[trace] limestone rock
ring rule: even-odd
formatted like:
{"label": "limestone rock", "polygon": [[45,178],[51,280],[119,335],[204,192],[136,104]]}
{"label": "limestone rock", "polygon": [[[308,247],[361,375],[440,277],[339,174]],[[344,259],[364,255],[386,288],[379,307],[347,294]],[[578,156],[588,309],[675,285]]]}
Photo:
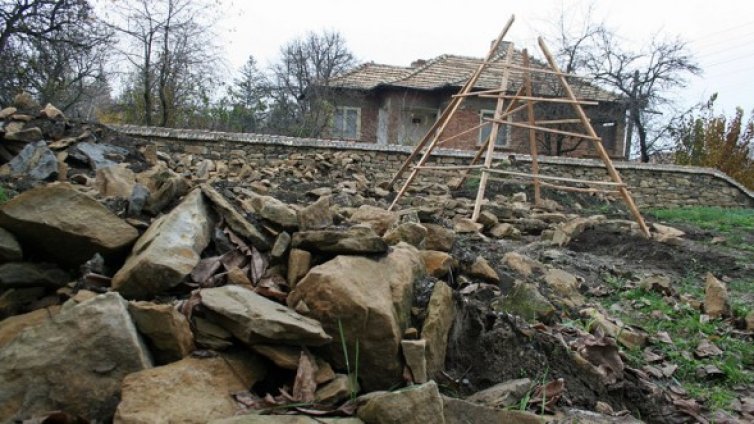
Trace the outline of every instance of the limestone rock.
{"label": "limestone rock", "polygon": [[540,271],[544,268],[542,264],[528,257],[517,252],[507,252],[502,259],[503,263],[523,277],[527,277],[536,271]]}
{"label": "limestone rock", "polygon": [[562,246],[566,245],[574,238],[581,234],[586,229],[594,225],[606,221],[605,217],[601,215],[595,215],[597,216],[585,217],[579,217],[569,221],[559,224],[555,229],[552,240],[555,245]]}
{"label": "limestone rock", "polygon": [[477,222],[483,225],[484,229],[489,229],[493,227],[498,224],[498,217],[493,213],[489,211],[482,211],[479,216]]}
{"label": "limestone rock", "polygon": [[154,222],[135,244],[131,254],[124,265],[115,275],[112,280],[112,288],[128,298],[146,298],[178,285],[194,268],[199,262],[201,253],[209,243],[214,223],[200,189],[195,189],[174,209]]}
{"label": "limestone rock", "polygon": [[398,220],[398,216],[396,213],[372,206],[366,205],[361,205],[351,216],[351,221],[354,222],[368,225],[380,236],[384,235],[386,231],[396,224]]}
{"label": "limestone rock", "polygon": [[430,250],[424,250],[420,252],[426,268],[428,275],[432,276],[436,278],[441,278],[447,275],[451,271],[453,260],[451,256],[446,252]]}
{"label": "limestone rock", "polygon": [[88,260],[96,253],[107,255],[123,252],[131,245],[138,236],[137,230],[113,214],[95,200],[77,191],[69,184],[53,184],[27,191],[15,197],[0,208],[0,224],[34,250],[43,251],[58,262],[76,267]]}
{"label": "limestone rock", "polygon": [[18,261],[22,260],[23,256],[22,248],[13,234],[2,228],[0,228],[0,263]]}
{"label": "limestone rock", "polygon": [[129,310],[139,332],[147,338],[158,363],[167,363],[179,360],[191,353],[194,349],[193,335],[188,320],[171,305],[167,304],[158,304],[142,301],[129,303]]}
{"label": "limestone rock", "polygon": [[423,225],[412,222],[407,222],[401,224],[387,232],[383,238],[390,245],[395,245],[402,241],[412,245],[420,249],[424,249],[427,230]]}
{"label": "limestone rock", "polygon": [[512,380],[497,384],[481,391],[477,392],[466,398],[467,401],[490,407],[503,409],[517,404],[521,398],[523,398],[532,386],[531,380],[527,378]]}
{"label": "limestone rock", "polygon": [[244,218],[224,197],[208,184],[203,184],[200,189],[210,201],[218,212],[225,220],[227,224],[234,232],[248,240],[258,249],[263,250],[269,250],[271,246],[271,241],[262,231],[253,224]]}
{"label": "limestone rock", "polygon": [[39,309],[24,314],[8,317],[0,322],[0,351],[27,328],[34,327],[45,323],[51,320],[60,310],[60,306],[56,305],[51,307]]}
{"label": "limestone rock", "polygon": [[41,287],[33,287],[35,288],[19,289],[6,289],[0,296],[0,319],[2,319],[29,310],[31,305],[41,298],[46,294],[48,289]]}
{"label": "limestone rock", "polygon": [[304,277],[311,267],[311,253],[307,251],[299,249],[291,249],[288,258],[287,283],[293,288],[299,280]]}
{"label": "limestone rock", "polygon": [[10,141],[15,141],[29,143],[35,143],[41,141],[43,138],[43,133],[39,128],[35,127],[26,128],[15,131],[6,131],[3,139]]}
{"label": "limestone rock", "polygon": [[720,281],[711,273],[707,273],[705,277],[705,294],[704,309],[706,314],[713,318],[718,318],[730,316],[731,311],[728,297],[728,293],[726,285]]}
{"label": "limestone rock", "polygon": [[426,355],[426,340],[401,340],[401,347],[406,364],[409,368],[413,377],[413,382],[420,384],[428,382]]}
{"label": "limestone rock", "polygon": [[388,247],[385,241],[374,232],[371,228],[363,226],[357,226],[344,230],[323,230],[301,231],[294,234],[292,240],[292,247],[309,251],[334,254],[359,254],[382,253],[386,252]]}
{"label": "limestone rock", "polygon": [[248,353],[237,353],[208,358],[199,358],[189,357],[171,364],[142,371],[128,375],[123,382],[122,400],[118,406],[114,424],[187,423],[204,424],[211,420],[233,416],[240,409],[232,397],[232,393],[246,390],[264,377],[265,369],[260,360]]}
{"label": "limestone rock", "polygon": [[490,265],[486,259],[482,256],[478,256],[475,260],[471,267],[470,271],[470,275],[474,277],[480,278],[494,283],[499,283],[500,279],[497,273]]}
{"label": "limestone rock", "polygon": [[298,227],[298,221],[297,212],[289,206],[279,200],[269,197],[268,199],[259,210],[259,215],[263,218],[276,224],[284,228],[295,229]]}
{"label": "limestone rock", "polygon": [[427,310],[427,314],[421,332],[421,338],[426,341],[427,375],[431,378],[444,369],[445,365],[445,359],[449,333],[457,312],[453,298],[453,292],[452,288],[442,281],[438,281],[433,290]]}
{"label": "limestone rock", "polygon": [[191,320],[193,324],[195,343],[199,346],[209,349],[221,351],[230,348],[233,344],[232,339],[233,337],[231,333],[218,325],[204,318],[194,315]]}
{"label": "limestone rock", "polygon": [[475,233],[481,231],[483,227],[483,225],[479,223],[475,222],[470,219],[466,218],[460,218],[455,222],[454,227],[454,231],[457,233]]}
{"label": "limestone rock", "polygon": [[48,411],[61,409],[93,421],[106,422],[113,415],[119,398],[121,382],[126,375],[151,367],[151,359],[139,336],[128,312],[127,303],[116,293],[107,293],[78,304],[66,303],[60,313],[48,321],[24,331],[0,351],[0,421],[5,422],[25,418]]}
{"label": "limestone rock", "polygon": [[237,338],[243,342],[250,345],[269,342],[297,345],[312,345],[317,346],[329,343],[332,339],[323,329],[319,322],[313,319],[305,317],[284,306],[270,300],[242,287],[234,286],[215,287],[200,291],[203,306],[211,311],[210,318],[229,331]]}
{"label": "limestone rock", "polygon": [[96,170],[112,166],[119,163],[110,158],[121,156],[123,159],[128,154],[128,150],[121,147],[105,144],[97,144],[89,142],[81,142],[68,149],[68,155],[84,163],[88,163],[92,170]]}
{"label": "limestone rock", "polygon": [[556,310],[553,306],[539,291],[536,285],[526,282],[520,281],[516,281],[510,293],[506,297],[493,301],[491,308],[499,312],[505,312],[519,316],[526,320],[539,320],[545,322],[549,322],[552,318]]}
{"label": "limestone rock", "polygon": [[53,120],[58,119],[65,119],[64,113],[53,105],[48,102],[45,107],[40,111],[41,115]]}
{"label": "limestone rock", "polygon": [[18,262],[12,262],[0,265],[0,290],[11,288],[26,288],[37,287],[58,288],[68,283],[70,278],[68,274],[53,264]]}
{"label": "limestone rock", "polygon": [[587,301],[579,291],[580,284],[577,278],[573,275],[565,271],[558,269],[551,269],[544,274],[544,280],[556,296],[557,301],[567,307],[574,308],[582,306]]}
{"label": "limestone rock", "polygon": [[[288,304],[294,306],[303,301],[309,308],[308,315],[320,321],[328,334],[335,336],[339,334],[339,323],[341,323],[349,352],[354,352],[357,338],[360,344],[359,375],[365,389],[371,390],[388,388],[401,379],[403,369],[400,358],[400,343],[403,332],[409,323],[414,281],[424,273],[424,267],[418,252],[413,246],[402,243],[390,249],[387,255],[373,258],[358,256],[341,256],[313,268],[297,285],[288,297]],[[338,368],[346,369],[340,344],[333,343],[322,350],[323,358]]]}
{"label": "limestone rock", "polygon": [[297,211],[297,218],[299,230],[303,231],[325,229],[333,224],[333,218],[330,209],[330,197],[326,195],[320,197],[317,201],[304,208]]}
{"label": "limestone rock", "polygon": [[135,175],[133,171],[128,168],[126,164],[119,164],[96,170],[95,187],[101,196],[108,197],[114,197],[129,198],[133,191],[135,183]]}
{"label": "limestone rock", "polygon": [[58,162],[53,152],[49,149],[44,141],[27,144],[8,164],[11,170],[11,176],[17,177],[24,176],[38,181],[54,179],[58,173]]}
{"label": "limestone rock", "polygon": [[148,170],[140,173],[136,177],[137,182],[147,188],[149,194],[144,209],[152,214],[156,215],[175,200],[188,192],[189,188],[185,178],[162,165],[158,165]]}
{"label": "limestone rock", "polygon": [[451,230],[436,224],[422,224],[427,230],[427,235],[425,245],[426,250],[434,250],[447,252],[451,251],[457,235]]}
{"label": "limestone rock", "polygon": [[352,386],[353,379],[347,375],[339,374],[331,381],[318,389],[315,393],[315,400],[320,403],[331,404],[335,404],[348,398],[352,392],[356,393],[360,390],[357,384]]}
{"label": "limestone rock", "polygon": [[628,327],[622,327],[614,323],[603,314],[594,308],[586,308],[579,313],[594,322],[594,325],[601,329],[606,334],[614,338],[625,347],[634,350],[642,348],[647,344],[648,339],[647,334]]}
{"label": "limestone rock", "polygon": [[546,424],[546,420],[532,413],[525,411],[495,409],[483,406],[463,400],[443,396],[443,412],[445,424],[500,424],[504,423],[527,424]]}
{"label": "limestone rock", "polygon": [[0,112],[0,120],[5,120],[10,117],[17,112],[18,109],[14,107],[10,106],[10,107],[3,108]]}
{"label": "limestone rock", "polygon": [[361,420],[355,417],[341,418],[310,417],[303,415],[264,415],[250,414],[212,421],[208,424],[366,424]]}
{"label": "limestone rock", "polygon": [[444,424],[442,400],[439,393],[437,385],[433,380],[422,385],[412,386],[397,392],[383,392],[370,395],[365,404],[358,409],[357,414],[360,419],[369,424],[392,424],[396,423],[407,424],[422,424],[431,423]]}
{"label": "limestone rock", "polygon": [[283,259],[288,250],[290,246],[291,240],[291,236],[287,232],[283,231],[276,238],[272,248],[270,254],[271,259],[278,261]]}
{"label": "limestone rock", "polygon": [[508,223],[501,223],[494,226],[490,229],[490,235],[497,238],[516,238],[520,236],[520,232],[514,227]]}

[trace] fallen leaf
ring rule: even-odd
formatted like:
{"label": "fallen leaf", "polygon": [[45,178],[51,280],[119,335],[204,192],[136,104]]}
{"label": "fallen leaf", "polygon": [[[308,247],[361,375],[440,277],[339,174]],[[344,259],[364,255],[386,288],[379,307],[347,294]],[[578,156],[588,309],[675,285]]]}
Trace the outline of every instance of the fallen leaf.
{"label": "fallen leaf", "polygon": [[643,352],[643,357],[645,361],[650,363],[663,361],[664,357],[663,356],[653,351],[649,348],[645,348]]}
{"label": "fallen leaf", "polygon": [[220,268],[222,264],[220,255],[212,257],[201,259],[191,272],[191,279],[198,284],[202,285],[214,275]]}
{"label": "fallen leaf", "polygon": [[704,358],[712,356],[719,356],[723,354],[723,351],[710,341],[704,338],[697,347],[694,354],[697,358]]}
{"label": "fallen leaf", "polygon": [[657,333],[657,339],[661,342],[668,344],[673,344],[673,342],[669,335],[666,331],[661,331]]}
{"label": "fallen leaf", "polygon": [[565,388],[565,383],[564,379],[561,378],[553,380],[543,385],[538,385],[535,389],[529,401],[529,405],[541,408],[544,399],[544,408],[548,411],[552,411],[552,408],[561,398]]}
{"label": "fallen leaf", "polygon": [[315,361],[311,354],[306,349],[302,350],[296,375],[293,388],[293,400],[299,402],[313,402],[315,398],[315,393],[317,386],[315,379],[315,375],[317,370],[317,366]]}

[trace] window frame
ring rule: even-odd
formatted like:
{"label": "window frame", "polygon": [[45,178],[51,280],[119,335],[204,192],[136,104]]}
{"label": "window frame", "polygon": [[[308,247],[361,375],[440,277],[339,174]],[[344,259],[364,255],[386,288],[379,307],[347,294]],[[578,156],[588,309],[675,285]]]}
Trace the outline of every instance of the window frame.
{"label": "window frame", "polygon": [[[496,139],[495,147],[505,148],[510,146],[511,126],[506,124],[504,130],[504,144],[498,144]],[[487,109],[479,109],[479,123],[482,124],[484,123],[485,115],[489,115],[489,118],[494,118],[495,110]],[[486,137],[483,137],[484,127],[480,127],[478,137],[477,146],[483,145],[486,141]],[[504,119],[509,122],[512,122],[512,118],[510,115]],[[492,123],[490,123],[489,129],[491,133],[491,127]]]}
{"label": "window frame", "polygon": [[[336,106],[331,121],[331,136],[334,138],[338,138],[346,140],[361,140],[361,107],[351,106]],[[346,134],[347,126],[347,115],[349,111],[356,111],[356,132],[353,136]],[[336,117],[340,110],[342,114],[342,127],[338,129],[337,125],[338,123]]]}

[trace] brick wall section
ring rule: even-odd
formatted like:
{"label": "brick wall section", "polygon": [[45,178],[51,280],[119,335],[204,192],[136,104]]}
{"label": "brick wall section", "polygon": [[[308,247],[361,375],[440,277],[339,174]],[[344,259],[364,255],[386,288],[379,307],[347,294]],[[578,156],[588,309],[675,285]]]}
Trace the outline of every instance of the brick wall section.
{"label": "brick wall section", "polygon": [[[216,160],[241,159],[251,164],[265,165],[288,160],[304,160],[318,154],[328,157],[334,155],[352,157],[373,181],[390,179],[411,151],[410,147],[373,144],[243,133],[245,134],[130,126],[113,126],[113,130],[151,141],[161,150],[173,153],[187,153]],[[716,169],[628,162],[614,162],[624,180],[630,187],[637,204],[656,207],[689,206],[754,207],[754,193]],[[597,180],[608,180],[607,172],[601,162],[594,160],[558,157],[539,157],[541,172],[550,175]],[[468,151],[445,149],[439,149],[432,156],[430,163],[467,165],[473,153]],[[458,171],[424,171],[419,174],[419,183],[438,182],[447,182],[449,178],[458,175]],[[516,155],[516,163],[513,167],[522,172],[529,172],[530,156]],[[504,152],[495,154],[495,159],[505,159],[509,155]]]}

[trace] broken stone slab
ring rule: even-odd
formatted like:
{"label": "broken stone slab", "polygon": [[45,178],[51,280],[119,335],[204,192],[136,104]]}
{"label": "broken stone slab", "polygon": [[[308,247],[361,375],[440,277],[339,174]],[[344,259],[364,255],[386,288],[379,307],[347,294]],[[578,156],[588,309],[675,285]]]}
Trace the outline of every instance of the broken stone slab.
{"label": "broken stone slab", "polygon": [[299,280],[304,277],[311,267],[311,261],[312,257],[311,253],[305,250],[297,249],[293,248],[290,252],[288,258],[287,281],[290,287],[294,287]]}
{"label": "broken stone slab", "polygon": [[354,417],[341,418],[311,417],[304,415],[264,415],[250,414],[212,421],[208,424],[366,424],[361,419]]}
{"label": "broken stone slab", "polygon": [[264,251],[269,250],[272,244],[270,238],[260,229],[241,215],[223,196],[208,184],[202,184],[201,189],[230,228],[240,236],[246,239],[253,244],[256,248]]}
{"label": "broken stone slab", "polygon": [[333,254],[364,254],[385,253],[388,249],[387,243],[369,227],[363,226],[356,226],[343,230],[322,230],[302,231],[294,233],[292,240],[292,247],[308,251]]}
{"label": "broken stone slab", "polygon": [[139,237],[137,230],[113,214],[94,199],[75,190],[69,183],[57,183],[29,190],[15,197],[0,208],[0,225],[15,235],[23,244],[33,250],[44,252],[57,262],[66,265],[77,266],[88,260],[97,252],[106,256],[122,253]]}
{"label": "broken stone slab", "polygon": [[157,304],[150,302],[140,301],[129,303],[129,310],[139,332],[146,337],[157,363],[164,364],[179,360],[190,354],[194,349],[193,335],[188,320],[171,305],[167,304]]}
{"label": "broken stone slab", "polygon": [[725,284],[719,280],[711,273],[707,273],[705,277],[705,291],[704,312],[712,318],[730,317],[731,312],[727,288]]}
{"label": "broken stone slab", "polygon": [[194,339],[197,346],[203,347],[209,349],[220,351],[230,348],[233,344],[233,337],[231,333],[218,325],[204,318],[194,315],[191,319],[194,332]]}
{"label": "broken stone slab", "polygon": [[351,222],[364,224],[370,227],[380,236],[384,235],[388,229],[392,228],[398,221],[398,215],[395,213],[378,207],[367,205],[361,205],[350,217]]}
{"label": "broken stone slab", "polygon": [[50,321],[52,317],[58,314],[60,310],[60,305],[55,305],[50,307],[39,309],[23,314],[9,317],[0,321],[0,351],[27,328],[35,327]]}
{"label": "broken stone slab", "polygon": [[114,419],[114,424],[179,423],[203,424],[215,419],[231,417],[241,410],[231,394],[248,390],[252,385],[264,378],[266,370],[261,359],[248,352],[222,353],[217,357],[203,358],[188,357],[171,364],[141,371],[129,375],[123,380],[122,397]]}
{"label": "broken stone slab", "polygon": [[0,228],[0,263],[5,262],[21,261],[23,257],[23,252],[21,247],[15,236],[7,230]]}
{"label": "broken stone slab", "polygon": [[107,144],[97,144],[89,142],[81,142],[68,149],[68,155],[73,158],[81,162],[86,163],[94,170],[109,167],[117,164],[128,155],[128,150],[124,148]]}
{"label": "broken stone slab", "polygon": [[467,397],[466,400],[473,403],[480,404],[488,407],[504,409],[516,405],[526,394],[532,387],[532,381],[527,378],[511,380],[497,384],[481,391],[475,393]]}
{"label": "broken stone slab", "polygon": [[365,397],[363,406],[359,407],[357,411],[358,417],[368,424],[388,424],[397,423],[408,424],[445,423],[443,416],[443,403],[437,385],[434,381],[420,385],[412,386],[396,392],[381,392],[371,393]]}
{"label": "broken stone slab", "polygon": [[0,319],[2,319],[33,309],[32,305],[36,303],[40,299],[44,297],[48,290],[43,287],[33,287],[35,288],[21,289],[8,289],[2,292],[0,296]]}
{"label": "broken stone slab", "polygon": [[10,117],[17,112],[18,109],[14,107],[10,106],[11,107],[6,107],[1,110],[0,111],[0,120],[4,120]]}
{"label": "broken stone slab", "polygon": [[426,355],[426,340],[401,340],[401,347],[404,359],[411,372],[414,383],[422,384],[428,382]]}
{"label": "broken stone slab", "polygon": [[457,235],[451,230],[436,224],[426,224],[421,224],[427,229],[427,234],[425,244],[425,250],[434,250],[448,252],[452,250]]}
{"label": "broken stone slab", "polygon": [[388,231],[383,238],[389,245],[395,245],[401,242],[405,242],[419,249],[423,249],[425,245],[425,241],[427,233],[426,228],[420,224],[412,222],[405,222]]}
{"label": "broken stone slab", "polygon": [[545,274],[543,278],[546,283],[556,296],[554,300],[567,307],[572,308],[577,308],[582,306],[587,301],[579,291],[580,284],[577,277],[565,271],[558,269],[550,269]]}
{"label": "broken stone slab", "polygon": [[545,268],[542,264],[535,260],[517,252],[508,252],[503,256],[502,260],[504,264],[517,273],[524,277],[528,277],[535,272],[540,272]]}
{"label": "broken stone slab", "polygon": [[69,275],[54,264],[21,262],[11,262],[0,265],[0,290],[12,288],[17,288],[22,289],[35,287],[58,288],[63,286],[70,281]]}
{"label": "broken stone slab", "polygon": [[483,225],[472,220],[467,218],[461,218],[456,220],[454,224],[454,231],[459,234],[477,233],[483,229]]}
{"label": "broken stone slab", "polygon": [[315,402],[327,404],[336,404],[349,398],[352,393],[358,393],[359,390],[358,383],[352,378],[347,375],[341,374],[337,374],[334,379],[316,390],[315,395]]}
{"label": "broken stone slab", "polygon": [[546,323],[551,321],[556,311],[554,307],[539,291],[536,285],[532,283],[521,281],[515,281],[513,287],[507,296],[495,300],[489,305],[492,309],[498,312],[504,312],[519,316],[527,321],[538,320]]}
{"label": "broken stone slab", "polygon": [[129,315],[126,301],[119,294],[110,292],[80,303],[68,302],[51,320],[25,330],[0,351],[0,421],[5,422],[22,419],[48,411],[61,409],[92,421],[106,422],[112,417],[120,396],[121,382],[126,375],[152,367],[151,359]]}
{"label": "broken stone slab", "polygon": [[475,277],[494,283],[500,282],[500,279],[496,271],[492,268],[487,260],[482,256],[478,256],[473,263],[470,269],[470,276]]}
{"label": "broken stone slab", "polygon": [[556,226],[553,234],[552,241],[556,246],[563,246],[569,243],[574,238],[581,234],[585,230],[590,227],[606,221],[606,217],[602,215],[594,215],[596,216],[584,217],[579,217],[569,221],[564,222]]}
{"label": "broken stone slab", "polygon": [[448,274],[451,270],[453,262],[453,258],[446,252],[430,250],[423,250],[420,252],[428,274],[429,275],[436,278],[442,278]]}
{"label": "broken stone slab", "polygon": [[4,135],[4,139],[8,141],[14,141],[28,143],[35,143],[41,141],[44,137],[42,132],[38,127],[25,128],[15,131],[8,131],[8,127],[6,125],[6,132]]}
{"label": "broken stone slab", "polygon": [[188,192],[189,188],[188,184],[185,178],[160,164],[136,175],[137,182],[147,188],[149,194],[143,209],[150,213],[156,215],[175,200],[184,195]]}
{"label": "broken stone slab", "polygon": [[323,195],[315,202],[297,211],[297,218],[299,229],[300,231],[317,230],[327,228],[333,224],[333,217],[330,208],[330,195]]}
{"label": "broken stone slab", "polygon": [[421,332],[422,339],[426,341],[426,351],[427,373],[429,378],[432,378],[439,373],[444,370],[448,340],[448,336],[456,316],[457,312],[453,298],[453,289],[441,280],[435,283],[427,309],[427,314]]}
{"label": "broken stone slab", "polygon": [[135,175],[133,171],[127,167],[127,164],[119,164],[99,169],[96,172],[94,186],[102,197],[113,197],[130,198],[134,190],[135,180]]}
{"label": "broken stone slab", "polygon": [[27,177],[36,181],[41,181],[55,179],[58,174],[58,162],[54,153],[49,149],[44,141],[27,144],[8,164],[11,171],[11,176],[16,177]]}
{"label": "broken stone slab", "polygon": [[484,229],[490,229],[498,224],[499,220],[496,215],[489,211],[482,211],[479,216],[477,222],[483,225]]}
{"label": "broken stone slab", "polygon": [[647,334],[624,326],[620,326],[613,322],[595,308],[586,308],[579,313],[593,321],[595,326],[599,328],[606,334],[614,338],[621,344],[629,349],[634,350],[642,348],[647,345],[648,339]]}
{"label": "broken stone slab", "polygon": [[291,236],[287,232],[283,231],[277,237],[270,252],[270,256],[272,260],[279,261],[283,259],[288,250],[290,246],[291,240]]}
{"label": "broken stone slab", "polygon": [[562,418],[559,422],[567,423],[590,424],[642,424],[645,422],[635,418],[630,415],[621,415],[615,416],[598,413],[598,412],[570,408],[558,415]]}
{"label": "broken stone slab", "polygon": [[214,222],[200,189],[195,189],[172,211],[156,220],[135,244],[131,254],[123,266],[112,278],[112,288],[127,297],[132,299],[149,297],[176,286],[187,277],[199,262],[201,253],[209,243]]}
{"label": "broken stone slab", "polygon": [[508,223],[501,223],[492,227],[489,232],[493,237],[500,238],[516,238],[520,237],[520,231],[512,225]]}
{"label": "broken stone slab", "polygon": [[280,226],[286,229],[290,229],[294,230],[298,228],[298,219],[296,211],[286,204],[272,197],[269,197],[258,211],[259,215],[264,219]]}
{"label": "broken stone slab", "polygon": [[[400,342],[404,331],[409,325],[414,281],[424,274],[424,267],[418,251],[412,246],[401,242],[386,255],[374,258],[358,256],[340,256],[313,268],[296,286],[288,298],[288,304],[298,309],[300,305],[306,305],[307,315],[320,321],[326,332],[331,335],[339,335],[341,325],[346,342],[348,352],[355,352],[357,339],[360,347],[359,377],[366,390],[385,389],[400,381],[403,368],[400,356]],[[337,368],[346,369],[341,345],[334,343],[322,349],[323,358]]]}
{"label": "broken stone slab", "polygon": [[500,424],[504,423],[527,424],[544,424],[549,421],[532,413],[525,411],[494,409],[459,399],[442,396],[443,404],[443,413],[445,424]]}
{"label": "broken stone slab", "polygon": [[203,289],[200,293],[202,300],[202,305],[210,311],[209,318],[232,333],[236,338],[249,345],[274,342],[283,344],[320,346],[328,343],[333,340],[323,329],[322,325],[315,319],[305,317],[286,307],[257,294],[250,290],[237,286],[225,286],[215,288]]}

